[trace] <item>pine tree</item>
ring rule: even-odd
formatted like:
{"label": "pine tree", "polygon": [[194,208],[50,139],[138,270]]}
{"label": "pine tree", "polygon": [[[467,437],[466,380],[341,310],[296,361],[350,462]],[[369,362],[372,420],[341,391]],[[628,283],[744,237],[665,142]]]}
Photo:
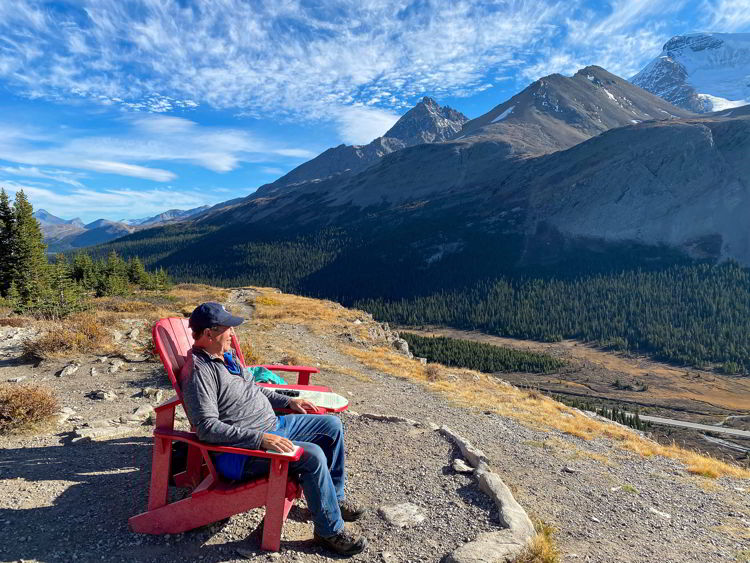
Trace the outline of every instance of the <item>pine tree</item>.
{"label": "pine tree", "polygon": [[136,256],[128,260],[127,269],[128,280],[132,283],[140,286],[146,284],[148,275],[140,259]]}
{"label": "pine tree", "polygon": [[46,248],[38,221],[33,216],[33,208],[22,190],[16,193],[14,205],[14,214],[18,245],[17,259],[14,265],[13,278],[20,296],[21,308],[32,308],[47,286],[48,266],[45,252]]}
{"label": "pine tree", "polygon": [[61,253],[56,256],[55,264],[49,268],[49,285],[46,289],[40,302],[37,306],[37,310],[48,318],[62,318],[71,313],[84,309],[84,295],[81,287],[73,281],[70,268],[64,255]]}
{"label": "pine tree", "polygon": [[4,189],[0,188],[0,296],[7,296],[8,292],[13,280],[14,264],[17,252],[17,241],[14,215],[9,200],[8,196]]}
{"label": "pine tree", "polygon": [[83,252],[79,252],[74,255],[71,275],[74,280],[86,289],[92,289],[96,286],[97,272],[96,266],[89,254]]}

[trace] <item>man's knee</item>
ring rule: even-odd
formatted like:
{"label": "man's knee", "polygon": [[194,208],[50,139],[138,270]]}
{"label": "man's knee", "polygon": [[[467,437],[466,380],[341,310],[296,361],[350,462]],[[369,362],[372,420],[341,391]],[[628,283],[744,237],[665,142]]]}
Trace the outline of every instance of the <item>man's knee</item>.
{"label": "man's knee", "polygon": [[343,426],[340,418],[336,416],[332,415],[324,415],[325,420],[328,427],[331,433],[337,435],[343,433]]}
{"label": "man's knee", "polygon": [[321,447],[316,444],[309,443],[304,445],[304,452],[301,459],[307,467],[310,472],[315,471],[319,468],[323,467],[327,467],[327,459],[325,454]]}

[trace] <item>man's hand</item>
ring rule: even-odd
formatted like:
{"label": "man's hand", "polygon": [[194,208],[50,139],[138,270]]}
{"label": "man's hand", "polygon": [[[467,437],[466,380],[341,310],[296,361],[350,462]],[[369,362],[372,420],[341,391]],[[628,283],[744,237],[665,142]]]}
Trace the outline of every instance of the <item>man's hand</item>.
{"label": "man's hand", "polygon": [[262,438],[261,449],[266,450],[273,450],[281,452],[290,452],[294,451],[294,446],[292,442],[286,438],[274,434],[264,433]]}
{"label": "man's hand", "polygon": [[289,403],[287,408],[295,412],[305,414],[308,412],[317,412],[317,406],[309,400],[300,398],[291,399]]}

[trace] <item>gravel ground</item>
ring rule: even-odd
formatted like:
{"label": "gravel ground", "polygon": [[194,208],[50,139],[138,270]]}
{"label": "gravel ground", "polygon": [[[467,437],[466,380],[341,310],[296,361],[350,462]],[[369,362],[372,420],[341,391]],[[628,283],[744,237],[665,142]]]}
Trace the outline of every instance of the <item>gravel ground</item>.
{"label": "gravel ground", "polygon": [[[354,561],[437,561],[480,533],[497,529],[497,513],[490,500],[478,491],[474,477],[455,473],[450,465],[458,450],[427,424],[448,425],[485,452],[494,470],[504,479],[528,513],[558,527],[557,540],[567,561],[616,562],[690,562],[739,561],[750,547],[750,505],[746,481],[723,479],[715,481],[690,476],[678,462],[661,458],[646,458],[616,448],[606,440],[586,442],[560,433],[528,428],[513,420],[456,407],[419,384],[370,371],[350,357],[337,352],[333,336],[317,336],[301,326],[279,324],[264,339],[341,368],[341,372],[329,371],[313,379],[350,397],[352,412],[405,416],[423,423],[418,427],[342,414],[347,436],[348,496],[372,509],[364,519],[350,526],[369,537],[369,548]],[[54,375],[66,364],[47,361],[36,367],[18,362],[16,353],[2,345],[16,329],[3,328],[0,334],[0,382],[20,376],[53,388],[76,415],[53,431],[40,436],[0,436],[0,561],[240,561],[236,547],[258,548],[251,534],[263,517],[261,509],[235,516],[227,521],[175,536],[140,536],[127,531],[127,518],[145,509],[150,465],[150,425],[129,426],[125,436],[73,444],[73,429],[85,422],[128,415],[149,400],[140,396],[140,388],[150,386],[168,390],[168,382],[156,363],[127,361],[117,373],[89,376],[91,367],[101,366],[96,357],[84,358],[78,373],[62,379]],[[298,504],[285,525],[280,554],[254,553],[251,560],[316,561],[331,559],[312,542],[312,527],[304,503]],[[407,502],[418,506],[427,518],[421,524],[405,529],[393,527],[377,514],[377,507]],[[98,389],[113,390],[118,398],[110,403],[87,396]],[[351,377],[351,369],[371,378],[367,382]],[[173,497],[185,493],[174,488]]]}

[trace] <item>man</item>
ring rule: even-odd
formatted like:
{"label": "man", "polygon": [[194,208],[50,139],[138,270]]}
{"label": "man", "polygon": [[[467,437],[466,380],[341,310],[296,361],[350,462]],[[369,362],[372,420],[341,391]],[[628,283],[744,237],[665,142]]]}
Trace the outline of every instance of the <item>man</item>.
{"label": "man", "polygon": [[[362,516],[364,510],[345,500],[344,489],[346,478],[342,424],[338,417],[306,414],[306,409],[315,411],[315,405],[304,399],[293,399],[231,373],[225,364],[224,353],[231,350],[232,327],[240,325],[245,319],[231,315],[221,304],[209,302],[198,306],[192,313],[188,323],[193,333],[194,345],[180,374],[180,382],[188,418],[202,441],[247,448],[292,452],[297,444],[305,450],[299,461],[290,463],[290,473],[296,474],[304,492],[312,516],[315,540],[342,555],[352,555],[360,552],[366,547],[366,538],[354,536],[345,529],[343,520],[352,521]],[[221,454],[217,462],[218,469],[226,478],[244,479],[268,473],[269,460],[233,454]],[[272,408],[287,408],[299,414],[277,417]]]}

